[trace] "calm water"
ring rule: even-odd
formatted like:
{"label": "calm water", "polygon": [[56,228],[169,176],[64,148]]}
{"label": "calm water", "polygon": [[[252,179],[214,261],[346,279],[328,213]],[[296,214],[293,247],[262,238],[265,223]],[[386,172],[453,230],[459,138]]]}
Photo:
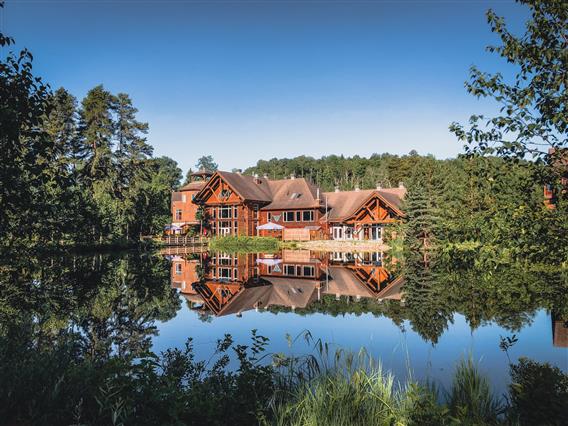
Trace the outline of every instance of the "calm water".
{"label": "calm water", "polygon": [[[499,347],[500,337],[516,335],[518,342],[509,350],[512,361],[522,356],[553,364],[568,371],[568,324],[558,312],[565,312],[564,300],[554,295],[566,295],[566,280],[558,274],[528,276],[527,272],[489,279],[469,270],[461,276],[454,272],[433,281],[425,298],[422,289],[408,288],[416,284],[394,265],[389,264],[381,253],[317,253],[306,251],[286,251],[278,254],[246,254],[236,255],[217,253],[189,254],[171,253],[165,257],[171,262],[171,282],[182,301],[182,306],[174,318],[158,323],[159,334],[153,340],[155,348],[159,350],[182,345],[189,336],[193,337],[198,353],[206,354],[212,352],[216,340],[228,332],[240,342],[247,342],[252,328],[270,339],[270,352],[307,353],[312,348],[300,337],[290,346],[287,336],[298,337],[308,329],[312,336],[336,347],[357,351],[362,347],[381,360],[388,369],[404,378],[410,370],[415,378],[434,380],[447,386],[455,364],[462,357],[472,356],[480,362],[481,369],[489,375],[497,389],[504,390],[508,379],[507,356]],[[490,286],[499,284],[504,279],[508,285],[500,295]]]}
{"label": "calm water", "polygon": [[182,347],[189,337],[193,337],[197,358],[209,358],[217,340],[228,333],[239,343],[248,343],[252,328],[270,339],[269,352],[305,354],[312,350],[301,337],[289,347],[287,336],[298,337],[308,329],[312,336],[336,347],[356,351],[363,347],[402,379],[410,370],[415,378],[428,378],[446,386],[458,359],[471,354],[490,377],[497,390],[504,390],[508,380],[507,355],[499,349],[500,336],[517,336],[518,342],[508,351],[513,361],[522,356],[553,364],[568,372],[568,285],[566,274],[554,271],[532,272],[518,268],[489,268],[485,265],[445,269],[433,274],[401,269],[400,265],[389,263],[382,253],[318,253],[306,251],[286,251],[278,254],[168,253],[130,253],[42,257],[14,256],[0,261],[0,331],[21,328],[30,339],[50,339],[62,332],[79,332],[86,351],[104,354],[113,351],[135,354],[149,349],[159,352],[171,347]]}

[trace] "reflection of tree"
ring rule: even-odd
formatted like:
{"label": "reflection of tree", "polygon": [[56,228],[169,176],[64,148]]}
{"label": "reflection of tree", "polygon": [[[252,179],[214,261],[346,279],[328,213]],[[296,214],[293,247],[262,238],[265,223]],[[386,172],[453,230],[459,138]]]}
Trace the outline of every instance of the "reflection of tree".
{"label": "reflection of tree", "polygon": [[85,356],[107,357],[113,352],[121,356],[136,356],[149,349],[151,336],[156,332],[154,321],[172,319],[181,304],[169,284],[169,264],[161,258],[142,254],[129,254],[119,257],[95,255],[87,256],[27,257],[12,258],[0,265],[0,335],[18,334],[20,338],[27,339],[33,346],[47,348],[59,341],[71,338]]}

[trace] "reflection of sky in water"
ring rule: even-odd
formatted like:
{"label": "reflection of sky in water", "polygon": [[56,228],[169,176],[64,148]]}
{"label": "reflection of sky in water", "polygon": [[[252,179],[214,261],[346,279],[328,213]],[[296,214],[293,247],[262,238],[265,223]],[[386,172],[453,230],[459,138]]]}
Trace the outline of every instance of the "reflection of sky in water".
{"label": "reflection of sky in water", "polygon": [[[241,318],[234,315],[211,318],[211,322],[200,321],[197,313],[190,310],[184,301],[176,317],[168,322],[158,324],[159,334],[154,340],[154,350],[158,352],[171,347],[182,347],[188,337],[193,337],[197,358],[208,358],[212,352],[216,339],[222,338],[225,333],[231,334],[238,343],[250,343],[250,330],[257,328],[259,334],[270,338],[269,352],[305,353],[309,350],[301,337],[290,349],[284,335],[288,333],[294,337],[308,329],[316,339],[335,344],[339,347],[356,351],[363,346],[376,357],[381,359],[385,367],[403,378],[406,373],[408,360],[415,377],[419,379],[431,378],[440,381],[446,387],[456,362],[462,357],[472,353],[475,360],[480,361],[481,370],[489,376],[498,391],[504,391],[509,377],[506,356],[499,348],[499,336],[511,336],[510,332],[492,323],[481,326],[472,332],[464,317],[458,313],[454,317],[454,321],[440,337],[436,347],[424,340],[412,330],[407,320],[404,324],[404,332],[388,318],[366,314],[358,316],[351,314],[336,317],[319,313],[303,316],[292,313],[279,313],[244,311]],[[542,362],[549,362],[568,372],[568,348],[553,347],[551,316],[545,310],[539,310],[530,324],[517,333],[519,340],[510,351],[513,362],[521,355]]]}

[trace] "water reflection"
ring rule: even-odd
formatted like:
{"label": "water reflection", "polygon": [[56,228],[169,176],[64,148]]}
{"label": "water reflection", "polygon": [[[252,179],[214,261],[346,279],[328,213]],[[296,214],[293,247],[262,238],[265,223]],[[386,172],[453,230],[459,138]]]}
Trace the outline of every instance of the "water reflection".
{"label": "water reflection", "polygon": [[192,310],[208,321],[210,317],[241,316],[245,311],[267,312],[294,312],[302,315],[317,312],[333,316],[354,313],[389,317],[401,330],[406,327],[405,322],[425,340],[435,344],[453,322],[457,313],[464,315],[471,332],[492,321],[512,333],[518,332],[533,322],[538,309],[545,308],[549,310],[553,347],[568,348],[568,324],[566,312],[566,280],[558,274],[537,274],[510,268],[498,274],[484,274],[474,268],[458,272],[450,271],[417,278],[410,270],[402,271],[398,263],[388,261],[383,253],[316,252],[305,250],[284,250],[276,254],[204,252],[181,252],[170,249],[166,256],[171,262],[171,286],[179,290]]}
{"label": "water reflection", "polygon": [[380,301],[387,299],[399,300],[403,298],[403,278],[384,265],[384,257],[382,253],[321,253],[304,250],[284,250],[277,254],[247,254],[211,253],[206,252],[187,256],[176,255],[170,256],[172,262],[171,273],[172,287],[180,290],[194,309],[208,312],[218,316],[234,314],[238,315],[246,310],[265,310],[275,306],[292,310],[303,309],[327,295],[332,295],[338,300],[342,297],[357,301],[363,298],[374,299]]}

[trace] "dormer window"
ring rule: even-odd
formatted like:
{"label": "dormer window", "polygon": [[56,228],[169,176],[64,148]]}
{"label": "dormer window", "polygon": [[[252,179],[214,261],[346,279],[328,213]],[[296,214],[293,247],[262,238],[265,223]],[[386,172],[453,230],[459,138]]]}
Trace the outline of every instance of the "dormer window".
{"label": "dormer window", "polygon": [[296,199],[300,198],[302,194],[301,193],[297,193],[295,192],[290,195],[290,199]]}

